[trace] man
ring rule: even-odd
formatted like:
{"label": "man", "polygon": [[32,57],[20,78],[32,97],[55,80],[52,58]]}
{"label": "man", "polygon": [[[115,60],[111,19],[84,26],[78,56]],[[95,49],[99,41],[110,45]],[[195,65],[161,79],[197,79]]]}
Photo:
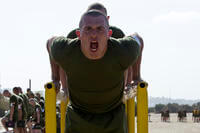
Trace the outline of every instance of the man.
{"label": "man", "polygon": [[[82,15],[79,25],[79,30],[76,31],[78,38],[72,40],[64,37],[52,38],[48,40],[47,46],[50,57],[50,61],[54,60],[58,64],[63,68],[68,77],[68,81],[70,104],[67,109],[66,118],[66,127],[65,131],[68,133],[80,132],[81,133],[106,133],[110,132],[121,133],[127,133],[127,128],[124,105],[122,102],[124,87],[124,73],[127,68],[135,62],[140,53],[140,47],[136,41],[131,36],[119,39],[110,38],[112,32],[109,28],[109,24],[106,16],[101,12],[97,10],[91,10]],[[60,68],[56,67],[52,67],[52,71],[56,72]],[[55,83],[59,82],[58,78],[54,78],[53,77]],[[52,72],[52,77],[56,76]]]}
{"label": "man", "polygon": [[23,120],[20,120],[19,125],[21,128],[20,130],[23,130],[21,131],[26,133],[27,129],[26,131],[26,126],[28,115],[29,113],[30,115],[29,110],[29,105],[30,107],[29,102],[29,100],[27,95],[25,93],[24,95],[21,87],[18,87],[19,95],[23,100],[23,107],[22,105],[23,111],[23,117],[21,119]]}
{"label": "man", "polygon": [[[141,55],[140,56],[134,65],[129,67],[125,73],[125,85],[128,90],[134,85],[135,85],[140,81],[142,80],[140,74],[140,67],[142,55]],[[91,4],[88,8],[87,11],[95,9],[100,11],[108,17],[107,18],[109,21],[110,16],[107,16],[107,11],[107,10],[102,4],[98,3],[93,3],[95,4]],[[63,90],[67,93],[68,92],[67,89],[68,88],[67,81],[67,76],[63,70],[64,69],[60,68],[59,71],[60,78]],[[125,35],[122,30],[114,26],[109,26],[109,30],[110,28],[112,31],[112,37],[117,38],[123,38]],[[71,38],[72,39],[77,38],[76,31],[80,28],[77,28],[73,30],[68,34],[67,38]],[[136,41],[138,41],[138,43],[142,43],[143,45],[143,41],[141,37],[136,33],[135,34]],[[141,54],[142,54],[142,49],[144,48],[141,48]],[[133,82],[134,84],[131,83]]]}
{"label": "man", "polygon": [[[2,124],[6,130],[7,131],[8,131],[8,127],[12,127],[13,128],[15,133],[19,133],[19,131],[16,125],[18,118],[18,110],[19,98],[16,94],[12,94],[8,91],[10,90],[4,90],[3,93],[4,96],[10,98],[10,109],[8,113],[9,114],[6,114],[2,120]],[[14,89],[13,90],[15,93]]]}
{"label": "man", "polygon": [[[61,67],[58,66],[56,67],[59,67],[59,74],[62,87],[62,88],[64,91],[64,92],[68,93],[67,88],[68,88],[67,81],[67,76]],[[107,16],[107,11],[108,10],[104,7],[105,6],[99,3],[95,3],[93,4],[92,4],[88,7],[87,11],[95,9],[100,11],[108,17],[107,18],[109,21],[110,16]],[[113,30],[112,31],[112,37],[117,38],[123,38],[125,35],[121,29],[120,29],[115,26],[109,26],[109,29]],[[77,38],[76,31],[77,30],[80,28],[77,28],[73,30],[67,35],[67,39],[68,38],[72,39]]]}
{"label": "man", "polygon": [[27,132],[25,130],[25,124],[26,114],[26,110],[24,98],[21,94],[22,91],[20,87],[14,87],[13,89],[13,93],[18,96],[18,113],[17,124],[17,128],[19,133],[23,133]]}
{"label": "man", "polygon": [[31,93],[32,92],[30,88],[27,88],[27,93],[26,94],[29,98],[29,96]]}
{"label": "man", "polygon": [[30,124],[34,125],[32,127],[32,131],[30,132],[35,133],[41,133],[42,127],[42,126],[44,122],[42,118],[41,106],[40,106],[38,102],[37,104],[37,100],[33,98],[30,98],[29,101],[30,105],[34,108],[34,112],[32,118],[33,116],[32,123]]}

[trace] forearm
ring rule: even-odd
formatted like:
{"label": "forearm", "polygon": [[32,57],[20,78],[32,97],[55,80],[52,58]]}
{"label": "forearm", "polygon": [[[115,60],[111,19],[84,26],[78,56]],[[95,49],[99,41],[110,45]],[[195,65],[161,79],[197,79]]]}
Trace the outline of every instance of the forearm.
{"label": "forearm", "polygon": [[132,67],[132,78],[133,82],[135,80],[140,80],[141,78],[141,74],[140,70],[141,64],[141,56],[139,56],[136,62]]}
{"label": "forearm", "polygon": [[60,67],[59,71],[60,79],[62,87],[62,88],[66,89],[64,88],[68,88],[67,80],[67,76],[64,70]]}
{"label": "forearm", "polygon": [[37,123],[40,123],[40,112],[38,110],[37,115]]}
{"label": "forearm", "polygon": [[53,61],[50,57],[51,71],[51,75],[52,81],[57,82],[61,81],[60,80],[59,69],[59,65],[55,63],[57,62]]}
{"label": "forearm", "polygon": [[129,67],[128,70],[127,77],[127,81],[126,85],[131,84],[132,80],[132,75],[133,71],[132,73],[132,67]]}

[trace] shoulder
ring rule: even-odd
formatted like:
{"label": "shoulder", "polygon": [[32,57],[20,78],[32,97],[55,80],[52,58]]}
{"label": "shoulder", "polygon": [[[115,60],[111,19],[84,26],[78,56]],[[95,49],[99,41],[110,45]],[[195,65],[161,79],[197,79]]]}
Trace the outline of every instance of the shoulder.
{"label": "shoulder", "polygon": [[130,36],[125,36],[127,37],[116,39],[111,37],[108,41],[108,47],[110,47],[116,51],[120,53],[125,53],[130,52],[128,53],[132,52],[130,53],[134,52],[138,53],[139,51],[139,47],[140,47],[136,41]]}
{"label": "shoulder", "polygon": [[61,48],[62,49],[67,46],[70,45],[76,45],[78,42],[78,38],[72,39],[65,37],[57,37],[53,40],[52,45],[52,47]]}
{"label": "shoulder", "polygon": [[10,96],[10,101],[13,102],[17,102],[17,96],[14,94],[12,94],[11,98]]}
{"label": "shoulder", "polygon": [[112,32],[112,37],[115,38],[123,38],[125,35],[123,31],[119,28],[115,26],[109,26],[109,29],[111,29],[113,33]]}
{"label": "shoulder", "polygon": [[52,55],[55,56],[62,55],[63,52],[65,52],[65,54],[66,54],[71,51],[72,48],[76,46],[80,43],[78,39],[79,38],[71,39],[70,39],[66,37],[58,37],[54,39],[52,43],[50,48],[51,52]]}
{"label": "shoulder", "polygon": [[136,43],[136,41],[130,36],[126,36],[126,37],[115,39],[117,38],[110,37],[110,39],[108,41],[109,44],[114,44],[116,45],[119,44],[117,45],[121,44],[125,44],[129,43],[127,44],[132,43]]}

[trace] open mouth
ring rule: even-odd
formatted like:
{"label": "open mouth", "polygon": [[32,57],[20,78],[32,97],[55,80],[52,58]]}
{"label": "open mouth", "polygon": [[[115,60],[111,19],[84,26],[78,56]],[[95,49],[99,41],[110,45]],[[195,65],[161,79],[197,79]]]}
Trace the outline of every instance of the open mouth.
{"label": "open mouth", "polygon": [[90,49],[92,52],[96,52],[98,48],[98,42],[96,41],[91,41],[90,45]]}

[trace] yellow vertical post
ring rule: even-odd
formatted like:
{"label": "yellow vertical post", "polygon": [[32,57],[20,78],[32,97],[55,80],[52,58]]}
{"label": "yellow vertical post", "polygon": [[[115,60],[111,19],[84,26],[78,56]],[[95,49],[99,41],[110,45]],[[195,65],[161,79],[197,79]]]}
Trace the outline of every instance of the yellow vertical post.
{"label": "yellow vertical post", "polygon": [[45,127],[46,133],[56,133],[56,127],[57,129],[56,124],[56,92],[54,84],[51,82],[50,82],[46,84],[45,87]]}
{"label": "yellow vertical post", "polygon": [[61,126],[61,133],[64,133],[65,129],[65,118],[67,117],[65,117],[67,106],[69,99],[67,98],[66,100],[62,100],[60,104],[60,107],[61,119],[60,118],[61,122],[60,120]]}
{"label": "yellow vertical post", "polygon": [[135,97],[132,98],[128,100],[127,101],[127,113],[128,127],[128,132],[131,133],[135,133]]}
{"label": "yellow vertical post", "polygon": [[148,133],[148,99],[147,88],[148,84],[145,82],[141,82],[138,84],[137,93],[137,133]]}

